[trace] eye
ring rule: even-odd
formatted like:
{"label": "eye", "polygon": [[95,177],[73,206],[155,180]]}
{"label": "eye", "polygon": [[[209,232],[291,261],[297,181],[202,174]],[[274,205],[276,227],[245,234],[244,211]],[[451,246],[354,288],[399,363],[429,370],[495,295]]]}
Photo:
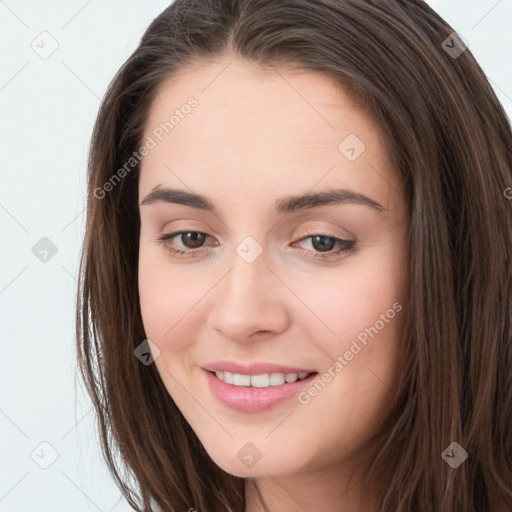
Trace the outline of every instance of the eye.
{"label": "eye", "polygon": [[344,253],[354,251],[356,242],[352,240],[343,239],[329,234],[324,234],[314,233],[304,237],[294,243],[299,244],[308,240],[311,248],[303,249],[309,252],[314,252],[313,257],[325,259]]}
{"label": "eye", "polygon": [[[193,256],[205,249],[204,244],[207,239],[212,238],[204,232],[196,231],[177,231],[160,236],[158,239],[170,252],[178,256]],[[175,247],[170,243],[176,238],[182,245],[182,246]]]}

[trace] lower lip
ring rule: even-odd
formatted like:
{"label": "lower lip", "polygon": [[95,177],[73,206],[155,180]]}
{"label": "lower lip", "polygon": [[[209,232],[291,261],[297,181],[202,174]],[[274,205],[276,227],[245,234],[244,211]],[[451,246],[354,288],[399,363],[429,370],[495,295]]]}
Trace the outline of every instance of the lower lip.
{"label": "lower lip", "polygon": [[209,387],[212,393],[222,404],[233,409],[246,412],[260,412],[271,408],[285,401],[298,394],[301,388],[308,386],[312,380],[316,377],[316,373],[302,380],[277,386],[272,386],[265,388],[260,388],[245,386],[237,386],[225,383],[209,371],[204,370],[207,378]]}

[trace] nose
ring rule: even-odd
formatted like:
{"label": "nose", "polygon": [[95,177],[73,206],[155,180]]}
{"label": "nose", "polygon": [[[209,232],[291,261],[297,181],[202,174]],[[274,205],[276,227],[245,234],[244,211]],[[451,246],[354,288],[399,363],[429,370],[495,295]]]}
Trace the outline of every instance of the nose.
{"label": "nose", "polygon": [[225,338],[235,341],[249,341],[264,335],[271,336],[285,331],[289,325],[289,310],[286,303],[291,299],[285,295],[286,290],[283,284],[267,266],[267,260],[262,255],[250,264],[235,254],[232,261],[231,269],[216,288],[216,292],[213,298],[213,305],[210,311],[208,321],[209,327],[221,333]]}

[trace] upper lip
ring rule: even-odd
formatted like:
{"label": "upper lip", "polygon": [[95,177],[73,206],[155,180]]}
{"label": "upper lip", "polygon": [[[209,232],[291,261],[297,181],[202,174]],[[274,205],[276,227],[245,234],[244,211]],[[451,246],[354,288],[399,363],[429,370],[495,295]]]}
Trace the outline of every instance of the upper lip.
{"label": "upper lip", "polygon": [[244,375],[256,375],[276,373],[293,374],[310,373],[314,373],[317,371],[302,367],[295,367],[263,362],[256,362],[248,364],[242,364],[231,361],[216,361],[205,364],[203,367],[205,370],[214,372],[217,371],[221,371]]}

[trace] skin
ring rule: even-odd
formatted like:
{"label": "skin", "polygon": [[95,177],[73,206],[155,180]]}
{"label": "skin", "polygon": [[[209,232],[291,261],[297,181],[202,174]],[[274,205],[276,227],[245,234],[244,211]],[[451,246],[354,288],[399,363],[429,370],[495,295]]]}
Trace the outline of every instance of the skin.
{"label": "skin", "polygon": [[[183,70],[163,83],[150,109],[144,139],[193,95],[199,104],[142,159],[139,184],[140,238],[139,279],[140,303],[146,336],[161,350],[154,364],[170,394],[216,464],[230,474],[247,478],[247,511],[256,512],[255,485],[259,488],[269,510],[284,512],[303,510],[356,511],[362,491],[357,480],[347,480],[366,453],[363,449],[389,409],[397,383],[397,361],[404,327],[407,291],[407,209],[399,177],[391,165],[378,125],[347,93],[322,73],[290,69],[268,70],[231,56]],[[317,369],[321,375],[347,350],[358,334],[374,324],[396,301],[404,307],[306,406],[295,397],[264,412],[240,412],[224,406],[210,392],[201,366],[216,359],[246,363],[261,361]],[[275,201],[285,196],[325,191],[330,188],[343,188],[366,195],[384,207],[383,212],[361,204],[331,204],[284,214],[274,212]],[[217,214],[189,206],[162,202],[141,203],[150,191],[158,185],[205,195],[218,210]],[[182,257],[173,255],[157,237],[179,230],[206,232],[202,252]],[[355,250],[323,259],[311,236],[315,234],[355,240]],[[350,162],[337,147],[350,134],[355,134],[367,147],[356,160]],[[262,254],[249,264],[237,254],[236,247],[249,235],[261,245]],[[247,442],[254,444],[263,456],[252,468],[245,467],[236,454]],[[178,235],[166,245],[191,252],[197,251]]]}

